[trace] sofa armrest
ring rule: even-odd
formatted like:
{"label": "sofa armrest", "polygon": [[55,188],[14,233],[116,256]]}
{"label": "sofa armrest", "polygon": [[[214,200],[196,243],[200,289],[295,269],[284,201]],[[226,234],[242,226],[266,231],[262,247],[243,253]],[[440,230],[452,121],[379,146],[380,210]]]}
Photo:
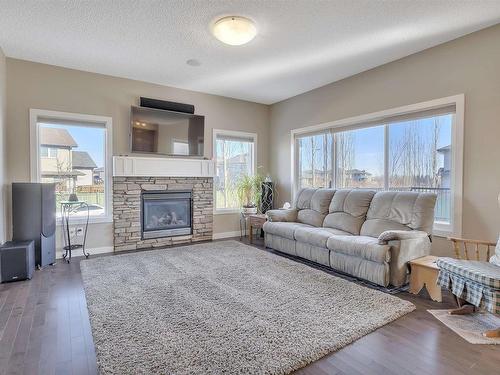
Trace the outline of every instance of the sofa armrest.
{"label": "sofa armrest", "polygon": [[274,222],[296,222],[297,220],[298,209],[275,209],[274,210],[270,210],[266,212],[269,221]]}
{"label": "sofa armrest", "polygon": [[430,236],[424,231],[414,231],[392,230],[382,232],[379,236],[378,239],[379,244],[386,244],[390,241],[400,240],[399,241],[416,239],[428,237]]}
{"label": "sofa armrest", "polygon": [[391,254],[390,267],[390,284],[397,287],[404,285],[408,282],[409,270],[409,262],[414,259],[429,255],[431,251],[431,242],[427,232],[415,231],[413,236],[409,235],[413,232],[409,231],[407,236],[401,236],[400,239],[395,239],[387,241],[387,243],[390,247]]}

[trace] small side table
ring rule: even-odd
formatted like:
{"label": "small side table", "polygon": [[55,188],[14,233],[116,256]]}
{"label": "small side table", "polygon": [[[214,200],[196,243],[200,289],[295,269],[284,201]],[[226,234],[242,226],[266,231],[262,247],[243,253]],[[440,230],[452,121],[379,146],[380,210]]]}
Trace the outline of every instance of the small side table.
{"label": "small side table", "polygon": [[240,218],[239,222],[240,226],[240,241],[245,237],[247,236],[247,223],[249,215],[243,212],[240,213]]}
{"label": "small side table", "polygon": [[[72,250],[80,249],[81,247],[84,256],[88,258],[90,254],[85,250],[86,240],[90,213],[88,204],[86,202],[76,201],[63,201],[61,203],[62,223],[62,227],[65,247],[64,245],[63,250],[65,250],[65,254],[63,254],[63,259],[69,263],[71,259],[72,255]],[[86,209],[84,232],[83,239],[81,243],[77,244],[72,243],[70,233],[70,219],[72,214],[76,212],[82,208]]]}
{"label": "small side table", "polygon": [[409,291],[413,294],[418,294],[423,287],[425,286],[432,300],[439,302],[442,302],[442,296],[441,287],[437,283],[439,269],[436,264],[437,256],[425,256],[420,258],[410,261],[411,272],[410,277],[410,284]]}
{"label": "small side table", "polygon": [[252,214],[248,216],[249,220],[249,239],[250,243],[252,243],[253,235],[253,229],[262,229],[262,228],[264,224],[267,220],[267,215],[263,214]]}

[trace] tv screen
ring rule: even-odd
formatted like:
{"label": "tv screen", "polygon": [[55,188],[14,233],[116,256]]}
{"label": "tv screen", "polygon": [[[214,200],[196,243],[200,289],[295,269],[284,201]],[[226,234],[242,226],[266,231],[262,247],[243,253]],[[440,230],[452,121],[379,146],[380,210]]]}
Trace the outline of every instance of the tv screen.
{"label": "tv screen", "polygon": [[179,156],[192,156],[203,157],[204,141],[204,116],[164,110],[134,106],[131,110],[131,152],[138,153],[152,153],[164,155]]}

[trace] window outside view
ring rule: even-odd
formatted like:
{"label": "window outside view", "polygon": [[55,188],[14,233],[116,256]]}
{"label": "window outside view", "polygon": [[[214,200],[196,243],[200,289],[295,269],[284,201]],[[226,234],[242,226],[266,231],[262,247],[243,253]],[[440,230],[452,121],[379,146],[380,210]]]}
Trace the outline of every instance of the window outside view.
{"label": "window outside view", "polygon": [[[40,182],[56,183],[56,203],[57,215],[60,216],[60,202],[68,200],[71,193],[75,193],[80,201],[88,202],[91,216],[105,216],[105,129],[100,127],[47,124],[39,124],[39,159]],[[76,212],[76,216],[87,216],[87,208],[81,208],[80,212]]]}
{"label": "window outside view", "polygon": [[240,206],[235,186],[239,179],[245,175],[253,175],[253,151],[254,143],[247,140],[239,140],[231,138],[226,138],[216,135],[216,147],[215,151],[216,161],[216,176],[214,180],[215,192],[215,203],[216,209],[238,209]]}
{"label": "window outside view", "polygon": [[[298,187],[367,188],[365,189],[429,192],[437,194],[435,213],[435,222],[450,223],[452,205],[451,184],[451,138],[453,114],[436,116],[334,133],[327,130],[324,134],[311,135],[297,138],[298,161],[297,168]],[[333,173],[332,162],[335,162],[335,184],[332,184]],[[388,171],[384,166],[387,151]],[[384,146],[387,140],[388,147]],[[386,140],[386,128],[388,136]]]}

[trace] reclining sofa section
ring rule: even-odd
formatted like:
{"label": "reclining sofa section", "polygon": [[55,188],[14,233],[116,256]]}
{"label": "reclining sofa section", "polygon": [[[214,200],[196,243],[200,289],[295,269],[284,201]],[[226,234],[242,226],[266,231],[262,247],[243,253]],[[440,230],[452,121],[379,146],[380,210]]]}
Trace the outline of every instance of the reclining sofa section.
{"label": "reclining sofa section", "polygon": [[408,261],[430,254],[431,246],[430,236],[433,224],[436,195],[432,193],[377,191],[355,189],[351,190],[317,189],[305,188],[299,191],[293,208],[288,210],[280,209],[267,211],[269,220],[264,226],[266,247],[315,262],[383,286],[402,286],[408,281]]}

